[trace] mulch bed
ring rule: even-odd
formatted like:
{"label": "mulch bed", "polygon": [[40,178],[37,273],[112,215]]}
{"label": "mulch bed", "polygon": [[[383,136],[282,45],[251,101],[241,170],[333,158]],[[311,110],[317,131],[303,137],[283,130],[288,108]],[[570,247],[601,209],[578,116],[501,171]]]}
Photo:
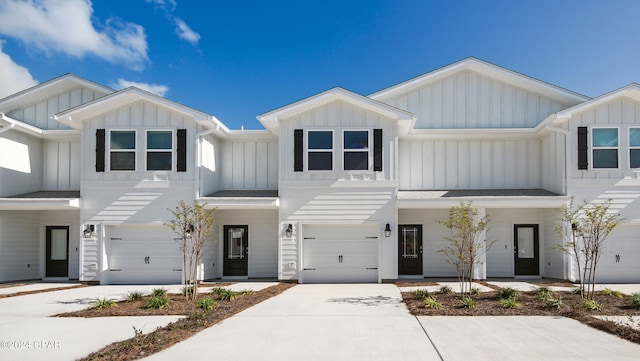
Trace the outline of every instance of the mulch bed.
{"label": "mulch bed", "polygon": [[399,282],[394,282],[395,285],[399,287],[404,287],[425,286],[436,286],[440,285],[436,282],[422,281],[414,281],[416,282],[410,281],[397,281]]}
{"label": "mulch bed", "polygon": [[[91,309],[57,315],[59,317],[91,317],[124,316],[167,315],[186,315],[186,317],[147,334],[141,334],[129,339],[111,344],[102,349],[92,353],[81,360],[112,360],[119,361],[140,359],[160,351],[188,338],[196,333],[263,301],[279,294],[296,285],[284,282],[254,293],[237,296],[233,301],[217,300],[218,306],[210,312],[205,312],[197,308],[195,301],[185,301],[184,297],[179,295],[167,295],[170,299],[168,308],[157,310],[149,310],[141,308],[146,301],[127,301],[119,302],[118,306],[99,310]],[[216,299],[217,296],[209,294],[200,294],[197,298],[208,297]]]}
{"label": "mulch bed", "polygon": [[610,333],[640,345],[640,331],[605,320],[598,319],[592,316],[623,316],[640,315],[640,309],[631,308],[629,295],[622,298],[609,295],[598,294],[595,298],[602,308],[601,311],[593,311],[585,309],[580,295],[569,292],[553,292],[561,297],[563,307],[558,309],[549,307],[533,292],[518,292],[517,301],[520,307],[516,308],[504,308],[499,305],[498,291],[491,292],[483,292],[472,297],[477,301],[477,305],[473,310],[463,307],[460,300],[460,295],[456,293],[444,294],[432,293],[433,297],[442,305],[442,309],[434,309],[426,308],[423,300],[417,297],[411,292],[402,292],[403,300],[412,315],[421,316],[512,316],[516,315],[529,316],[556,316],[572,318],[597,329]]}

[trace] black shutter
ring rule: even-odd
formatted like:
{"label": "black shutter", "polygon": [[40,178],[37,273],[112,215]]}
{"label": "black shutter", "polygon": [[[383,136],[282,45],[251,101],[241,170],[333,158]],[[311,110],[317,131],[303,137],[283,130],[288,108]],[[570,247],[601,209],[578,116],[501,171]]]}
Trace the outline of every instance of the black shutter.
{"label": "black shutter", "polygon": [[303,170],[304,149],[303,148],[303,129],[295,129],[294,132],[294,172],[302,172]]}
{"label": "black shutter", "polygon": [[373,136],[374,137],[373,142],[373,165],[374,171],[382,171],[382,164],[383,156],[382,147],[383,143],[382,138],[382,129],[374,129]]}
{"label": "black shutter", "polygon": [[105,172],[105,129],[96,129],[96,160],[95,164],[96,172]]}
{"label": "black shutter", "polygon": [[187,172],[187,162],[186,139],[186,129],[178,129],[177,132],[177,172]]}
{"label": "black shutter", "polygon": [[588,169],[588,131],[587,127],[578,127],[578,169],[583,170]]}

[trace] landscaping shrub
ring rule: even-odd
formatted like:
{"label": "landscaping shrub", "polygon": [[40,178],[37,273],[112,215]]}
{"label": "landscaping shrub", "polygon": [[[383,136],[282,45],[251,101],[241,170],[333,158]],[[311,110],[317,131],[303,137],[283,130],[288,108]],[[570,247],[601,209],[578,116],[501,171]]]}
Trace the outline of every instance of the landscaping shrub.
{"label": "landscaping shrub", "polygon": [[472,309],[476,308],[477,304],[477,301],[472,298],[468,297],[466,298],[465,298],[460,301],[463,307],[468,309]]}
{"label": "landscaping shrub", "polygon": [[114,307],[117,307],[117,303],[115,300],[111,299],[102,298],[102,299],[97,298],[95,299],[97,300],[92,303],[91,308],[98,309],[102,309]]}
{"label": "landscaping shrub", "polygon": [[600,305],[596,300],[586,299],[584,301],[584,306],[587,310],[594,311],[601,311],[601,309],[602,309]]}
{"label": "landscaping shrub", "polygon": [[499,305],[504,308],[518,308],[522,305],[518,304],[515,297],[510,297],[512,298],[501,298],[499,301]]}
{"label": "landscaping shrub", "polygon": [[418,289],[414,291],[414,295],[416,298],[423,299],[430,297],[431,297],[431,293],[428,290],[424,289]]}
{"label": "landscaping shrub", "polygon": [[426,308],[435,309],[440,309],[442,308],[442,304],[433,298],[431,297],[428,297],[424,298],[424,304]]}
{"label": "landscaping shrub", "polygon": [[550,288],[546,286],[538,286],[535,291],[538,296],[541,300],[545,301],[550,297],[552,293]]}
{"label": "landscaping shrub", "polygon": [[631,295],[631,307],[636,308],[640,308],[640,292],[636,292]]}
{"label": "landscaping shrub", "polygon": [[607,288],[606,288],[600,292],[604,295],[611,296],[613,296],[619,298],[624,298],[624,293],[620,292],[621,291],[614,290]]}
{"label": "landscaping shrub", "polygon": [[498,295],[500,299],[509,299],[516,298],[518,294],[518,291],[513,288],[509,287],[504,287],[506,288],[500,288],[498,291]]}
{"label": "landscaping shrub", "polygon": [[439,293],[442,294],[449,294],[453,292],[453,290],[450,286],[446,285],[444,285],[439,288]]}
{"label": "landscaping shrub", "polygon": [[158,296],[160,295],[152,295],[147,301],[144,307],[144,308],[149,309],[161,309],[169,306],[169,299],[164,295]]}
{"label": "landscaping shrub", "polygon": [[167,294],[167,289],[163,288],[156,288],[152,290],[152,296],[160,297],[162,296],[166,296]]}
{"label": "landscaping shrub", "polygon": [[217,302],[211,298],[207,297],[203,298],[202,298],[197,301],[197,307],[205,311],[210,311],[217,306]]}
{"label": "landscaping shrub", "polygon": [[185,296],[193,295],[195,287],[192,285],[185,285],[185,286],[181,288],[181,293],[184,297]]}
{"label": "landscaping shrub", "polygon": [[132,291],[128,293],[127,300],[132,301],[137,301],[143,299],[143,294],[139,291]]}

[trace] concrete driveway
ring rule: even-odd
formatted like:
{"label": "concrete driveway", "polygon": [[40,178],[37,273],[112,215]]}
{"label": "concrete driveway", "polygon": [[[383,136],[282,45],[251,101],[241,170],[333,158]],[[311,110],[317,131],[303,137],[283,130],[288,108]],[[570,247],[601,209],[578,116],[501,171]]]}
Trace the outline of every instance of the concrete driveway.
{"label": "concrete driveway", "polygon": [[150,357],[145,360],[207,359],[260,360],[296,361],[303,360],[493,360],[637,360],[640,353],[640,346],[596,330],[570,319],[549,317],[415,317],[410,315],[402,303],[399,289],[395,285],[381,284],[357,284],[353,285],[300,285],[203,331],[189,339]]}

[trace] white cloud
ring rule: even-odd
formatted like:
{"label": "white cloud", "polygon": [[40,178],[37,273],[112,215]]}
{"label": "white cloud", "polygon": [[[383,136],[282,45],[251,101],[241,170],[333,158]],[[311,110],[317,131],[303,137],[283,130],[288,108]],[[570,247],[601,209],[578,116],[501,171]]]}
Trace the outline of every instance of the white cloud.
{"label": "white cloud", "polygon": [[196,32],[182,19],[174,15],[177,4],[175,0],[146,0],[146,2],[154,5],[156,9],[162,11],[166,18],[175,25],[175,31],[179,38],[188,42],[193,46],[197,46],[201,36]]}
{"label": "white cloud", "polygon": [[123,79],[119,78],[115,83],[110,86],[117,89],[122,89],[127,88],[133,86],[161,96],[163,96],[168,92],[169,88],[168,86],[164,85],[136,82]]}
{"label": "white cloud", "polygon": [[38,84],[38,82],[33,78],[28,69],[14,62],[10,56],[2,51],[2,46],[3,44],[0,40],[0,79],[2,79],[2,84],[0,87],[0,99]]}
{"label": "white cloud", "polygon": [[138,24],[125,22],[115,18],[109,18],[98,29],[93,22],[93,8],[90,0],[29,0],[25,1],[13,0],[1,0],[0,5],[0,34],[17,39],[46,53],[61,52],[76,57],[82,57],[88,55],[93,55],[114,63],[122,63],[132,68],[141,70],[148,61],[148,46],[144,28]]}
{"label": "white cloud", "polygon": [[200,38],[200,34],[192,30],[184,21],[179,18],[175,18],[176,32],[180,38],[187,41],[193,45],[193,46],[197,46],[198,42]]}

